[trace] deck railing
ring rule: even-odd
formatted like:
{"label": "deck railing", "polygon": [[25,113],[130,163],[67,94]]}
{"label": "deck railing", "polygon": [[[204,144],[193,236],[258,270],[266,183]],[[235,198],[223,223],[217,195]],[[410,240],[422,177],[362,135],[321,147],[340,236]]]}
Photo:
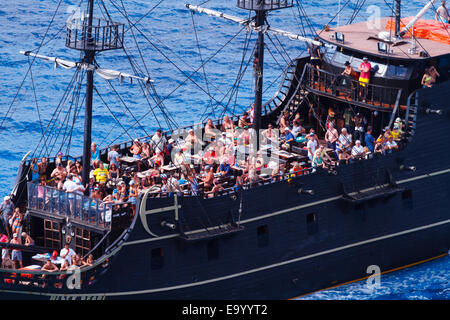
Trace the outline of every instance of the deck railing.
{"label": "deck railing", "polygon": [[91,50],[102,51],[123,48],[124,32],[124,25],[122,24],[93,17],[93,26],[87,24],[87,18],[83,19],[73,19],[67,24],[66,43],[67,47],[79,50]]}
{"label": "deck railing", "polygon": [[112,213],[112,205],[104,203],[101,200],[93,199],[89,197],[71,192],[67,192],[50,187],[37,184],[33,182],[28,182],[28,209],[53,216],[66,218],[67,217],[74,219],[89,225],[98,226],[108,229],[111,227]]}
{"label": "deck railing", "polygon": [[339,74],[334,74],[321,69],[317,69],[307,63],[305,76],[303,79],[303,83],[309,90],[335,97],[363,106],[381,111],[392,111],[400,103],[400,99],[402,92],[401,88],[383,86],[371,84],[365,84],[350,77]]}
{"label": "deck railing", "polygon": [[237,6],[240,8],[250,10],[273,10],[291,7],[293,6],[293,0],[237,0]]}

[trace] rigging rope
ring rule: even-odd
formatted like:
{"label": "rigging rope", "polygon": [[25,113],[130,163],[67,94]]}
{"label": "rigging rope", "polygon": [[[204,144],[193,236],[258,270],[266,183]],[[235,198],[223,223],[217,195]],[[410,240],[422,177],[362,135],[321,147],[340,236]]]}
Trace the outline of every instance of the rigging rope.
{"label": "rigging rope", "polygon": [[[152,97],[157,106],[154,107],[158,107],[163,115],[169,128],[172,128],[172,123],[174,126],[178,126],[176,122],[172,116],[166,112],[164,105],[162,103],[161,99],[157,93],[156,89],[152,83],[148,84],[151,88],[153,93]],[[118,6],[111,0],[110,1],[113,6],[124,16],[128,23],[131,27],[132,24],[131,20],[129,18],[128,14],[122,1],[123,13]],[[146,70],[147,74],[151,74],[150,73],[147,67],[141,51],[135,35],[131,28],[133,38],[139,52],[139,54]],[[152,112],[160,128],[162,127],[155,113],[154,112],[149,100],[141,84],[140,85],[143,91],[151,112]],[[131,56],[127,52],[123,43],[123,49],[129,61],[131,66],[135,73],[138,66],[133,63]],[[103,0],[101,0],[103,6],[105,11],[109,18],[111,18],[106,7]]]}
{"label": "rigging rope", "polygon": [[[31,68],[30,71],[30,75],[33,92],[35,101],[36,108],[38,115],[39,123],[41,131],[41,134],[45,133],[44,132],[43,123],[42,125],[42,120],[39,107],[36,91],[35,87],[33,74]],[[27,60],[31,67],[31,62],[29,57],[29,55]],[[46,144],[45,147],[48,153],[48,148]]]}
{"label": "rigging rope", "polygon": [[[195,36],[197,48],[198,48],[199,55],[201,64],[203,65],[202,69],[206,87],[209,96],[210,95],[211,95],[209,87],[205,69],[203,63],[203,59],[200,47],[199,39],[197,34],[197,30],[194,19],[194,15],[193,11],[190,11],[191,15],[191,18]],[[205,107],[206,110],[207,108],[212,106],[212,99],[210,99],[208,106]],[[214,108],[213,111],[214,113]]]}
{"label": "rigging rope", "polygon": [[130,135],[128,130],[126,129],[125,128],[116,117],[103,98],[97,89],[95,85],[94,88],[95,91],[111,114],[116,122],[121,126],[125,133],[126,134],[127,134],[130,139],[133,140],[133,137]]}

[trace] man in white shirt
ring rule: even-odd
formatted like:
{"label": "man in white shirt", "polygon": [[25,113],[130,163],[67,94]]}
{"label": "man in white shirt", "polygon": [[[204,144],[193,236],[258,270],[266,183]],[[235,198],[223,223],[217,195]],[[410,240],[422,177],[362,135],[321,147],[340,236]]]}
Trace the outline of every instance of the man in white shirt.
{"label": "man in white shirt", "polygon": [[341,134],[340,135],[338,139],[339,147],[340,150],[343,150],[349,152],[352,141],[352,136],[349,134],[348,133],[346,128],[342,128]]}
{"label": "man in white shirt", "polygon": [[391,153],[393,149],[394,150],[398,150],[398,146],[396,142],[394,141],[392,136],[389,136],[387,141],[385,142],[384,147],[384,151],[387,153]]}
{"label": "man in white shirt", "polygon": [[308,156],[311,161],[312,164],[314,156],[318,143],[317,141],[316,141],[314,133],[310,133],[309,136],[308,142],[307,144]]}
{"label": "man in white shirt", "polygon": [[222,132],[221,136],[218,140],[218,142],[222,143],[223,145],[223,146],[227,147],[231,144],[231,140],[226,136],[226,132]]}
{"label": "man in white shirt", "polygon": [[435,19],[438,21],[445,23],[450,23],[450,16],[448,8],[446,6],[446,1],[441,1],[441,6],[436,10]]}
{"label": "man in white shirt", "polygon": [[71,214],[75,214],[74,209],[74,195],[82,193],[84,191],[84,187],[74,181],[73,180],[73,175],[69,173],[66,180],[63,185],[62,189],[66,192],[68,193],[69,209]]}
{"label": "man in white shirt", "polygon": [[61,249],[60,253],[60,257],[68,261],[69,265],[72,265],[73,259],[73,258],[76,254],[74,250],[73,249],[69,247],[69,243],[66,242],[65,246]]}
{"label": "man in white shirt", "polygon": [[80,186],[75,182],[74,183],[72,174],[68,173],[67,178],[63,185],[63,190],[68,193],[69,193],[68,197],[71,198],[73,198],[73,194],[69,194],[72,193],[73,193],[78,190]]}
{"label": "man in white shirt", "polygon": [[115,167],[119,167],[119,162],[120,154],[118,153],[119,147],[120,146],[114,145],[108,153],[107,157],[110,165],[114,163],[117,166]]}
{"label": "man in white shirt", "polygon": [[175,192],[179,196],[183,195],[182,194],[182,192],[181,187],[177,178],[178,178],[178,176],[175,172],[173,175],[168,178],[166,186],[167,188],[168,196],[171,197],[172,197]]}
{"label": "man in white shirt", "polygon": [[365,152],[364,148],[361,144],[360,140],[356,140],[355,143],[354,148],[353,146],[351,154],[353,159],[360,159],[364,158],[365,154]]}
{"label": "man in white shirt", "polygon": [[162,135],[162,130],[160,129],[158,129],[151,139],[151,147],[155,153],[159,153],[163,151],[166,142],[166,138]]}
{"label": "man in white shirt", "polygon": [[339,160],[345,160],[347,163],[351,156],[351,152],[352,136],[348,133],[346,128],[342,128],[341,133],[338,139],[338,150]]}

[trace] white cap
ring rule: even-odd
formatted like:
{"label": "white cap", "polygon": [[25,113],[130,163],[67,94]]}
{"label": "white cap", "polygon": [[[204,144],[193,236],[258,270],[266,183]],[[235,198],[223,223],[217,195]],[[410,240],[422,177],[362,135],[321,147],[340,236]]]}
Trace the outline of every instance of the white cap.
{"label": "white cap", "polygon": [[4,201],[10,200],[11,199],[10,196],[5,196],[4,199]]}
{"label": "white cap", "polygon": [[360,140],[356,140],[355,143],[356,144],[360,144],[361,143]]}

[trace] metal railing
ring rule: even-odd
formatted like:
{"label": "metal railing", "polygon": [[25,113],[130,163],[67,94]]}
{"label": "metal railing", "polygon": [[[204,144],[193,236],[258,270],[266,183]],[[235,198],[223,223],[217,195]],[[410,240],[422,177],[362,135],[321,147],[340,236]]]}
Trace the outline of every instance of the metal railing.
{"label": "metal railing", "polygon": [[111,225],[113,204],[104,204],[101,200],[93,199],[89,197],[71,192],[67,192],[46,186],[43,186],[33,182],[28,182],[28,209],[44,213],[58,217],[68,217],[90,225],[99,226],[110,229]]}
{"label": "metal railing", "polygon": [[95,18],[92,26],[91,27],[87,25],[87,18],[83,20],[79,19],[73,19],[68,23],[66,37],[66,45],[67,47],[79,50],[91,50],[102,51],[114,49],[119,49],[123,47],[124,33],[124,25],[106,20]]}
{"label": "metal railing", "polygon": [[291,7],[293,6],[293,0],[237,0],[237,7],[244,9],[251,10],[272,10]]}
{"label": "metal railing", "polygon": [[368,107],[372,109],[377,109],[382,111],[391,110],[398,106],[402,92],[401,88],[383,86],[371,84],[365,84],[348,76],[344,76],[340,74],[334,74],[321,69],[317,69],[308,63],[306,66],[306,74],[303,80],[304,85],[311,91],[321,92],[328,95],[344,99],[350,98],[354,102]]}

